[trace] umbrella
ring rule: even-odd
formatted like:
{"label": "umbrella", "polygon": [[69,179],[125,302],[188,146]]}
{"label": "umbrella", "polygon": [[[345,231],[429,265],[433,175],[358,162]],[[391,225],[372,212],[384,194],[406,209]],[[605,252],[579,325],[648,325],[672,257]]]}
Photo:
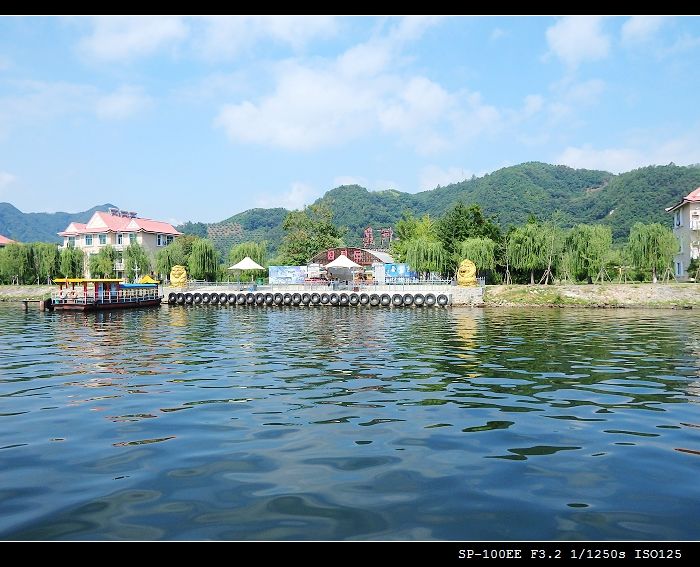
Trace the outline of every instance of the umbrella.
{"label": "umbrella", "polygon": [[[245,258],[227,269],[232,270],[264,270],[265,268],[261,266],[254,261],[247,255]],[[253,277],[251,275],[251,282],[253,281]]]}
{"label": "umbrella", "polygon": [[355,268],[359,268],[363,267],[351,260],[342,253],[340,256],[328,264],[327,263],[326,268],[346,268],[350,269]]}
{"label": "umbrella", "polygon": [[264,270],[265,268],[261,266],[251,259],[251,258],[247,256],[236,264],[228,268],[230,270]]}

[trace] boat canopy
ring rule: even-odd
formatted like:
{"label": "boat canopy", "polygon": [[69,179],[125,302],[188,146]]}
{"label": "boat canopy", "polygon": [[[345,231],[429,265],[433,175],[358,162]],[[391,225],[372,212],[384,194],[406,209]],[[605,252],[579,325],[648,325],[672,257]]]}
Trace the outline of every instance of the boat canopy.
{"label": "boat canopy", "polygon": [[123,283],[119,286],[124,289],[150,289],[157,288],[158,284],[144,283]]}
{"label": "boat canopy", "polygon": [[119,283],[123,281],[120,279],[113,279],[91,278],[55,278],[53,283],[66,284],[70,283],[72,284],[95,283]]}

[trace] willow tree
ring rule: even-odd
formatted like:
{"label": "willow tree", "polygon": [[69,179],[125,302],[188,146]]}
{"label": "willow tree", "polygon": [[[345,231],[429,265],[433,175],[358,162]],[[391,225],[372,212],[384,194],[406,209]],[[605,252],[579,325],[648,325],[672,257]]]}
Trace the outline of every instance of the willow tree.
{"label": "willow tree", "polygon": [[138,276],[143,276],[149,274],[151,267],[151,260],[143,247],[136,242],[128,245],[124,251],[124,261],[127,278],[128,279],[133,281]]}
{"label": "willow tree", "polygon": [[16,282],[21,284],[30,283],[35,279],[35,275],[33,256],[33,251],[29,245],[21,243],[11,243],[1,249],[2,253],[0,260],[0,271],[2,271],[4,280],[12,283]]}
{"label": "willow tree", "polygon": [[191,277],[198,280],[215,281],[218,270],[218,254],[212,242],[208,239],[198,239],[192,243],[192,250],[189,256],[188,266]]}
{"label": "willow tree", "polygon": [[566,239],[566,249],[570,255],[570,267],[572,275],[586,277],[589,283],[593,283],[593,278],[601,280],[612,245],[612,232],[610,226],[579,224],[570,231]]}
{"label": "willow tree", "polygon": [[72,247],[66,247],[61,250],[60,257],[60,272],[64,277],[71,278],[82,277],[84,269],[84,260],[85,256],[82,250]]}
{"label": "willow tree", "polygon": [[448,254],[440,241],[431,239],[424,237],[410,239],[406,244],[405,249],[405,262],[414,270],[420,273],[430,272],[445,273],[450,259]]}
{"label": "willow tree", "polygon": [[38,242],[34,244],[34,259],[36,275],[37,279],[41,281],[48,282],[60,272],[60,255],[58,245],[51,243]]}
{"label": "willow tree", "polygon": [[392,241],[390,248],[391,255],[401,262],[407,262],[406,255],[408,244],[414,240],[420,240],[424,242],[439,242],[437,231],[437,225],[433,219],[427,214],[420,218],[416,218],[411,212],[405,211],[396,226],[396,239]]}
{"label": "willow tree", "polygon": [[458,264],[460,260],[467,258],[472,261],[479,271],[495,269],[495,260],[496,242],[490,238],[468,238],[459,244],[457,248],[457,255],[456,260]]}
{"label": "willow tree", "polygon": [[638,222],[631,229],[628,242],[628,247],[632,261],[637,268],[644,271],[651,271],[653,283],[657,283],[659,272],[670,270],[674,255],[679,251],[679,245],[671,230],[658,223],[646,224]]}
{"label": "willow tree", "polygon": [[116,250],[110,245],[106,245],[96,254],[90,256],[88,262],[89,270],[92,277],[100,277],[109,278],[114,276],[115,262],[117,258]]}
{"label": "willow tree", "polygon": [[530,271],[530,285],[535,283],[534,274],[535,270],[545,270],[551,260],[550,254],[551,246],[551,239],[546,226],[536,223],[529,223],[513,230],[508,236],[507,250],[509,264],[516,269]]}

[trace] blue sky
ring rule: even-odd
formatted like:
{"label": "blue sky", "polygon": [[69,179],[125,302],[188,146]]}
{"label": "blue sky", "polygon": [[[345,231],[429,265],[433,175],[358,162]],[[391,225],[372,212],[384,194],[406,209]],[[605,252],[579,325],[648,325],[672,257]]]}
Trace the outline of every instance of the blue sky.
{"label": "blue sky", "polygon": [[24,211],[78,211],[109,201],[145,216],[177,222],[196,220],[212,222],[253,207],[302,207],[339,184],[358,183],[372,190],[393,189],[416,192],[525,161],[542,161],[618,172],[649,164],[700,163],[700,18],[327,18],[5,18],[0,18],[0,201],[8,201]]}

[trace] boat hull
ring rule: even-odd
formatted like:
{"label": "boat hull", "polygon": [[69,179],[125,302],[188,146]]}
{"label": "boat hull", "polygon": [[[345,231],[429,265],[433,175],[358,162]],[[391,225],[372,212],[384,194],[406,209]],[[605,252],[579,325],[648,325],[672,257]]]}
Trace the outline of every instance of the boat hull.
{"label": "boat hull", "polygon": [[82,311],[80,312],[94,311],[136,308],[157,307],[161,305],[162,298],[151,299],[139,301],[118,302],[96,303],[60,303],[51,305],[51,309],[57,311]]}

